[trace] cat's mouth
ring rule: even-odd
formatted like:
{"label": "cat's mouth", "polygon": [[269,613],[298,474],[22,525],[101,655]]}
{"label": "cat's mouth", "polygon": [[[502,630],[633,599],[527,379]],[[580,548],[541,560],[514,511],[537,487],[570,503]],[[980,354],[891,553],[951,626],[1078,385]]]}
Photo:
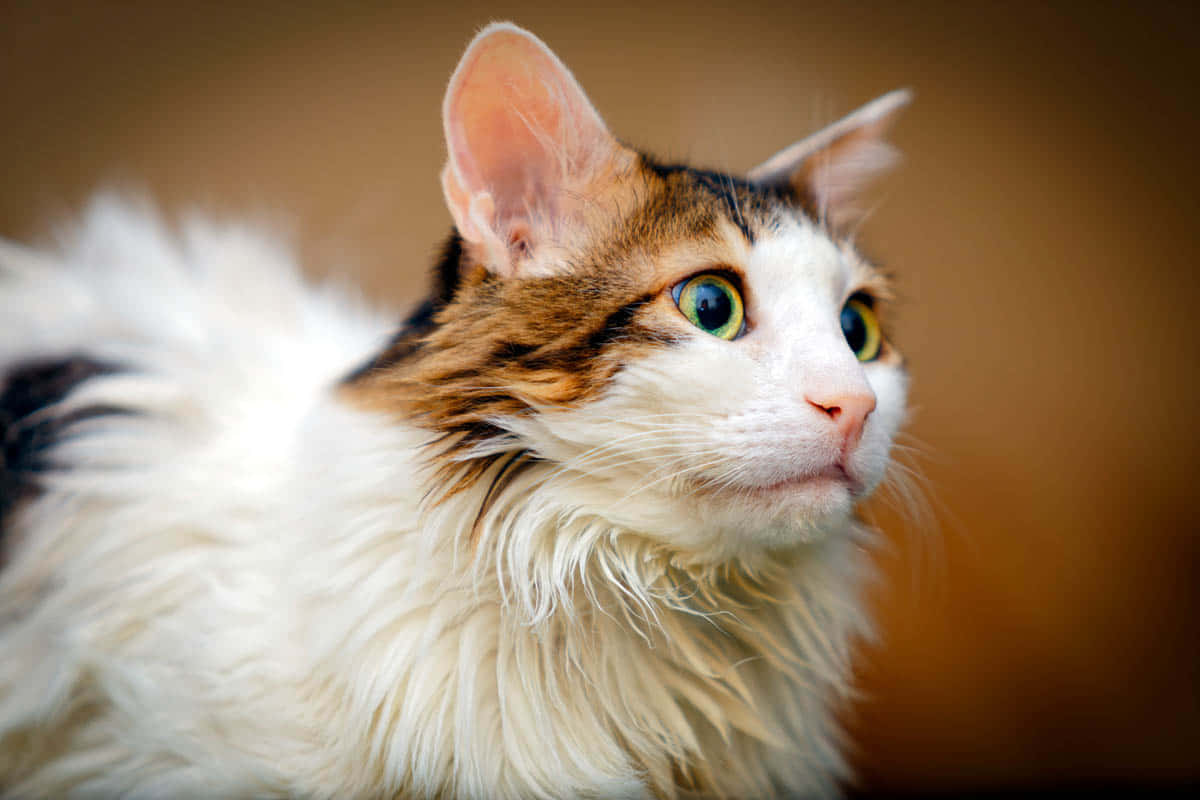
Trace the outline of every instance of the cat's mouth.
{"label": "cat's mouth", "polygon": [[799,493],[812,495],[830,492],[847,491],[852,498],[858,499],[866,493],[864,483],[839,461],[819,469],[801,472],[783,479],[767,483],[741,482],[724,483],[719,486],[704,486],[709,492],[725,495],[731,494],[745,498],[758,498],[768,501]]}

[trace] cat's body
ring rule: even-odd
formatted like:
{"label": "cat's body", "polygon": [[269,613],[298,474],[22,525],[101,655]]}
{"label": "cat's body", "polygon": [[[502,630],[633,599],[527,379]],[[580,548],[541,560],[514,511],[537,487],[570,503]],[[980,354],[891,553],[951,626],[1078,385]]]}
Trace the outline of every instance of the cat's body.
{"label": "cat's body", "polygon": [[[5,439],[0,515],[0,788],[14,796],[571,797],[728,796],[831,793],[843,770],[829,704],[848,691],[848,646],[865,628],[858,600],[865,534],[850,511],[879,480],[904,410],[905,374],[886,343],[860,362],[844,308],[873,305],[883,292],[880,276],[816,219],[843,207],[836,152],[813,174],[813,152],[878,146],[878,128],[899,100],[847,120],[799,156],[784,152],[744,180],[664,166],[613,143],[569,75],[539,42],[509,26],[492,26],[473,43],[448,90],[446,195],[457,225],[433,300],[400,332],[335,294],[305,288],[286,252],[251,231],[197,224],[175,235],[145,210],[100,200],[64,249],[52,256],[0,245],[0,421]],[[745,323],[706,328],[716,308],[745,301]],[[702,290],[708,304],[679,313]]]}

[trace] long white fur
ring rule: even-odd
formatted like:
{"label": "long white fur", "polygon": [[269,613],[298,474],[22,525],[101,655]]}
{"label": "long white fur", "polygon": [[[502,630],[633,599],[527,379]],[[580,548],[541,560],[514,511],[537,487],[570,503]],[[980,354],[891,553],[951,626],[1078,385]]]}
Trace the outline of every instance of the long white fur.
{"label": "long white fur", "polygon": [[[0,589],[0,784],[11,797],[369,797],[645,797],[672,784],[671,760],[709,765],[718,791],[736,797],[831,793],[842,770],[829,704],[847,693],[849,645],[865,629],[858,600],[864,535],[838,507],[802,526],[799,507],[772,511],[733,502],[724,514],[679,492],[678,472],[703,465],[784,470],[811,437],[791,392],[804,383],[799,364],[858,370],[857,362],[826,355],[854,260],[809,225],[796,223],[750,252],[751,274],[771,302],[753,310],[781,341],[738,353],[709,337],[628,368],[604,399],[576,411],[539,415],[511,428],[550,460],[522,473],[486,516],[473,546],[469,536],[484,486],[431,508],[421,501],[431,486],[418,452],[426,434],[342,404],[332,390],[338,378],[377,348],[389,331],[380,319],[333,292],[305,288],[284,248],[249,230],[192,222],[175,235],[144,209],[101,199],[56,254],[0,248],[0,371],[19,359],[85,354],[128,369],[87,383],[64,400],[66,408],[104,403],[138,413],[87,421],[54,451],[67,470],[47,475],[47,492],[19,512]],[[903,379],[881,365],[864,371],[881,401],[864,434],[860,469],[877,480],[903,409]],[[729,563],[756,580],[721,581]],[[724,375],[697,386],[695,375]],[[730,388],[755,386],[750,399]]]}

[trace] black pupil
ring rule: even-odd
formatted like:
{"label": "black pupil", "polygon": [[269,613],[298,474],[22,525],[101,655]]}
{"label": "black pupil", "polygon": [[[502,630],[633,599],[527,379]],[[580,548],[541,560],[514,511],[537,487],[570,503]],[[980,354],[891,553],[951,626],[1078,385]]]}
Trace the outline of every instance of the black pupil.
{"label": "black pupil", "polygon": [[852,306],[848,305],[841,310],[840,321],[845,338],[853,352],[857,354],[862,351],[867,342],[868,334],[866,325],[860,312]]}
{"label": "black pupil", "polygon": [[701,326],[707,330],[716,330],[725,325],[731,318],[733,311],[732,303],[727,291],[722,287],[713,283],[706,282],[699,285],[693,294],[695,311]]}

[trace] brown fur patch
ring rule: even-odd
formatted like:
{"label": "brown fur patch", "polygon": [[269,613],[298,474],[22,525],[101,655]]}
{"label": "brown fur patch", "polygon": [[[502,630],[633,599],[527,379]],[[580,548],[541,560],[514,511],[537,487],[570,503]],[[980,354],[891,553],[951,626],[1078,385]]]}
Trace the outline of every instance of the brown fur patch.
{"label": "brown fur patch", "polygon": [[[653,300],[635,280],[621,279],[605,270],[532,279],[502,281],[476,268],[464,283],[454,301],[435,316],[436,326],[427,334],[403,339],[394,346],[392,356],[402,348],[404,354],[384,368],[362,373],[344,388],[355,403],[398,415],[439,434],[434,451],[445,456],[460,456],[470,449],[505,437],[494,420],[548,408],[573,406],[601,391],[622,365],[648,348],[667,343],[661,332],[639,320],[644,306]],[[483,477],[493,463],[489,458],[467,465],[451,464],[467,485]]]}

